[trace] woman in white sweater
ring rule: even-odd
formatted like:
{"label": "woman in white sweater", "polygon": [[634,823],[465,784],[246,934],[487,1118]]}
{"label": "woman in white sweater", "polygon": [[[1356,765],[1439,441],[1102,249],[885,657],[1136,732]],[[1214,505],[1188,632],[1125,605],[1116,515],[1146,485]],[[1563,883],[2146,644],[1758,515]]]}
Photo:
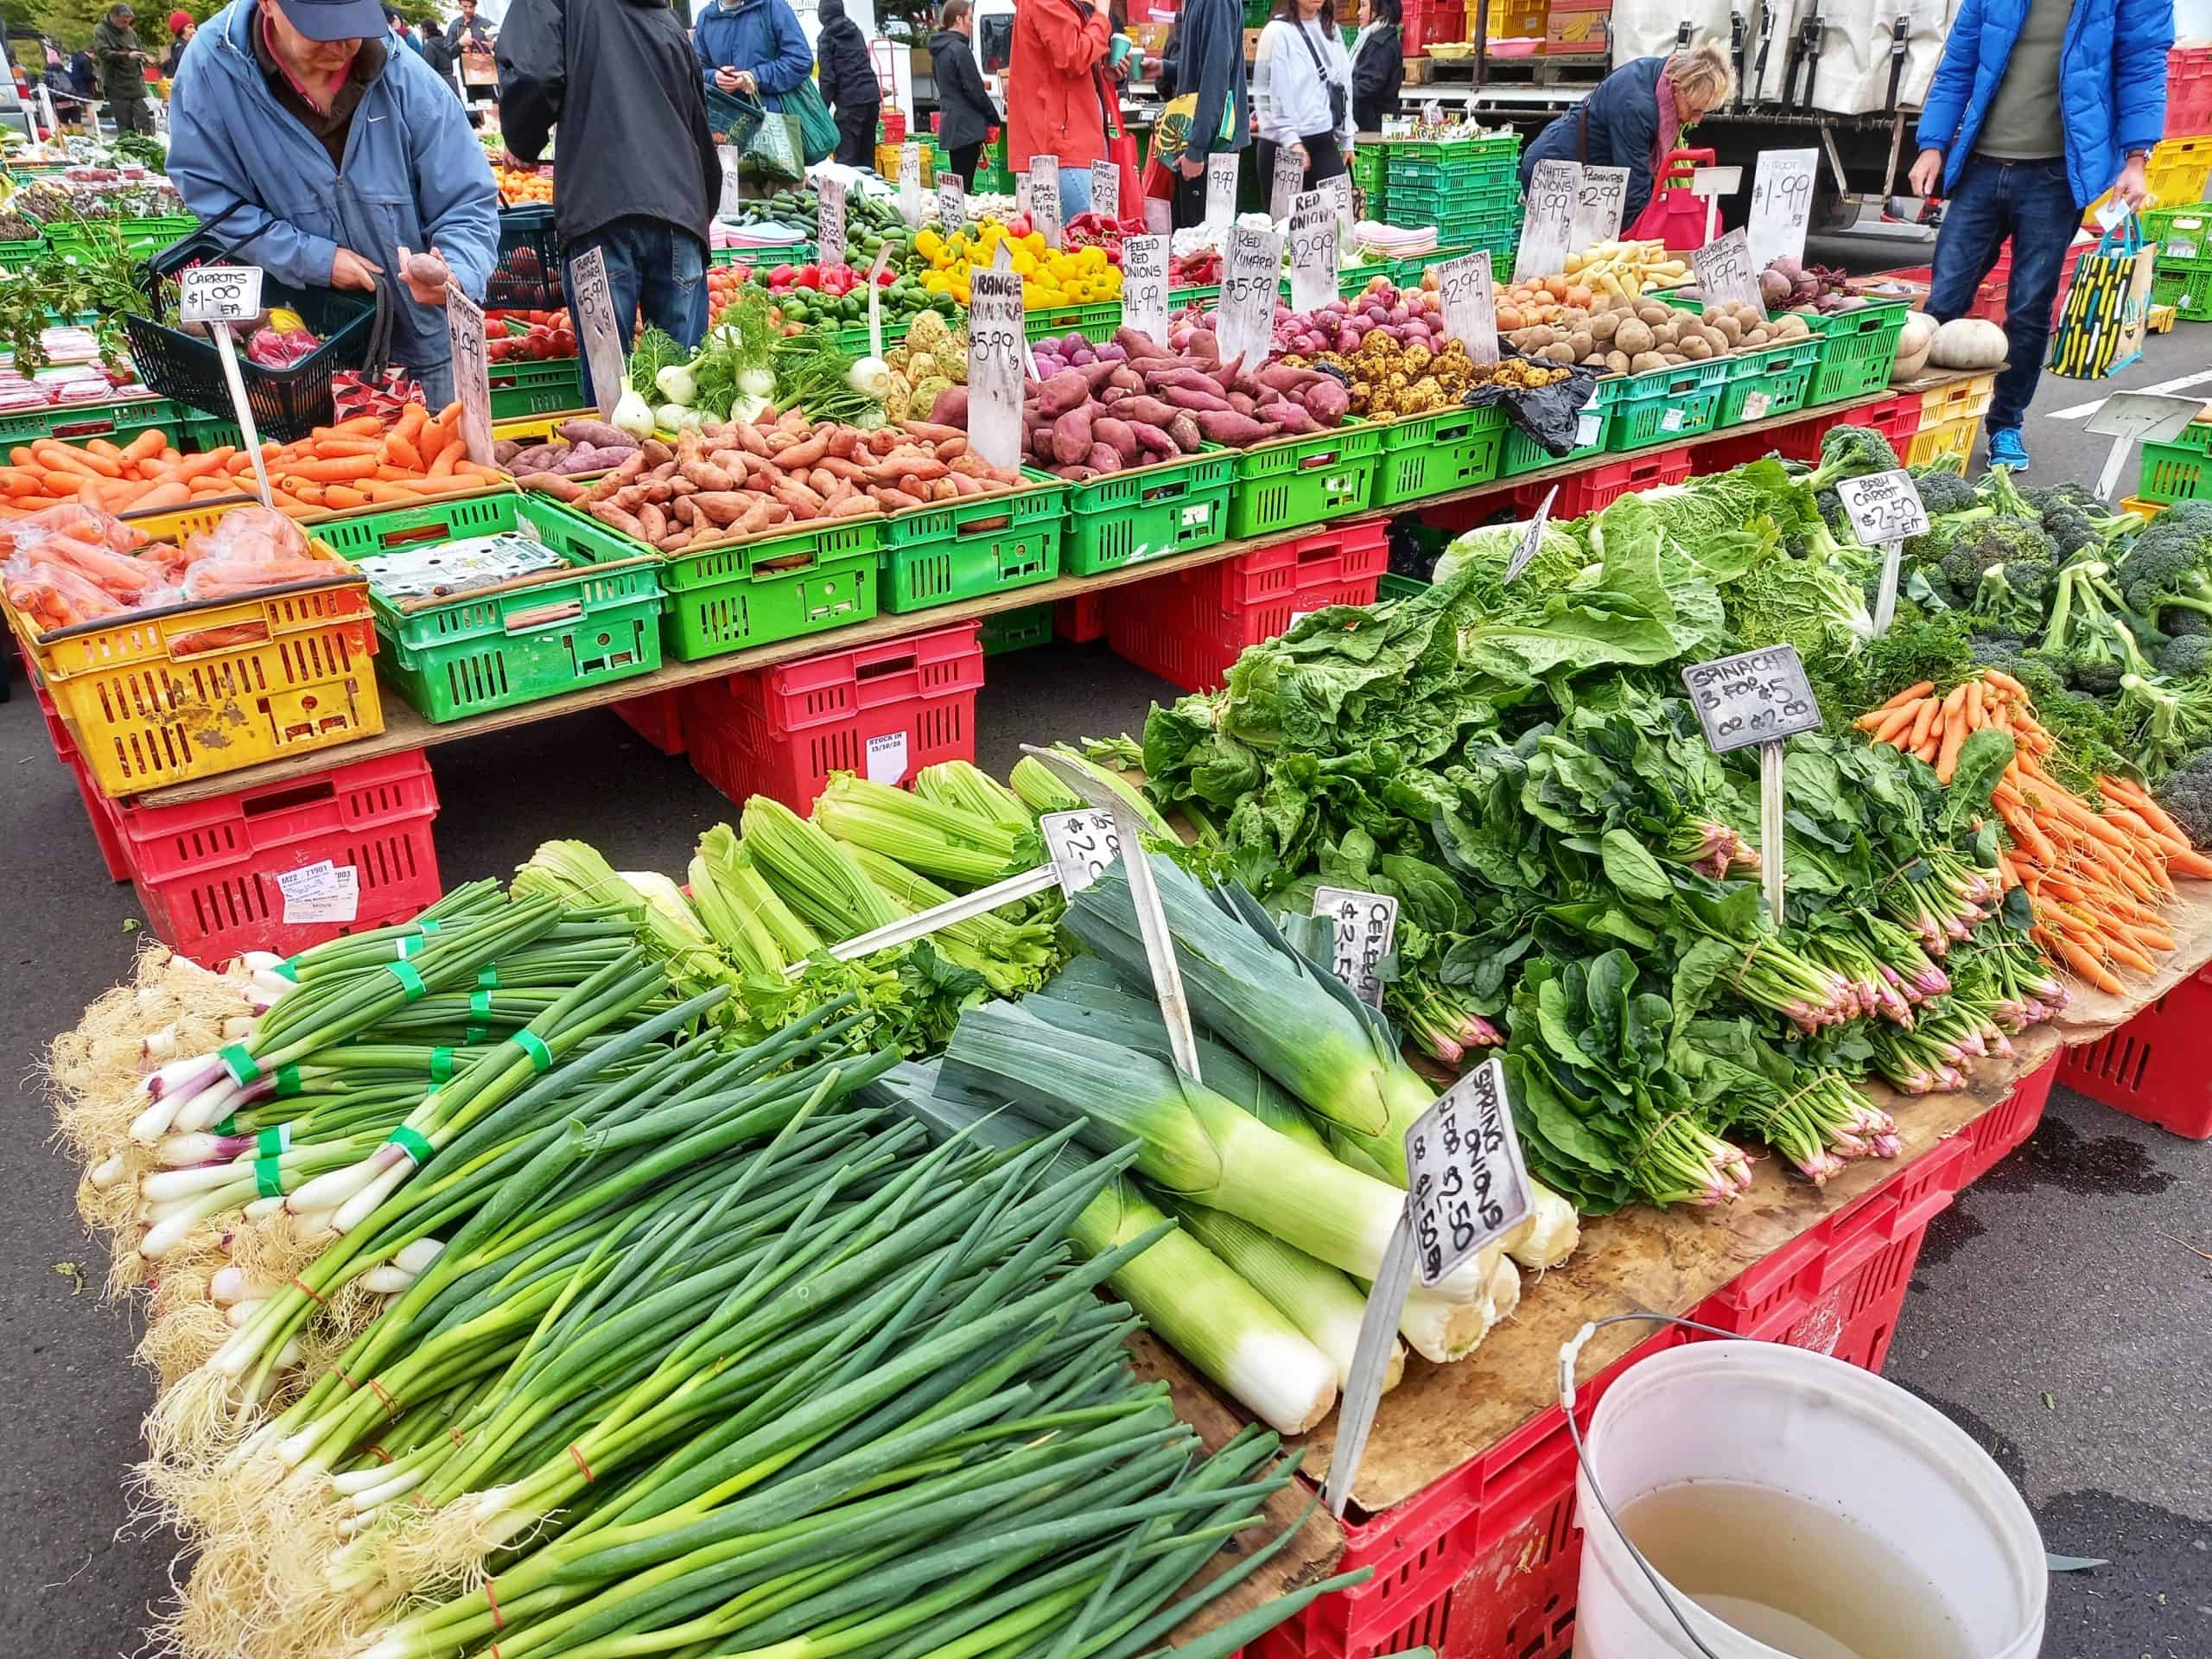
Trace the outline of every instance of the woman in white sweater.
{"label": "woman in white sweater", "polygon": [[1335,22],[1334,0],[1277,0],[1257,47],[1254,86],[1259,134],[1256,159],[1262,196],[1271,189],[1277,148],[1289,146],[1300,157],[1305,168],[1301,189],[1313,190],[1319,181],[1344,173],[1351,143],[1351,61]]}

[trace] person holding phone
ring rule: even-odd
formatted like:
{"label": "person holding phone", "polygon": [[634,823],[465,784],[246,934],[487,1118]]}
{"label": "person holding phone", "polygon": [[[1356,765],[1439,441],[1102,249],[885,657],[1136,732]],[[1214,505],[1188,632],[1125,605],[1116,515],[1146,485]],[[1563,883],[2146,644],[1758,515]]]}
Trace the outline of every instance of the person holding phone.
{"label": "person holding phone", "polygon": [[134,29],[134,10],[128,3],[111,5],[93,33],[92,51],[98,67],[100,94],[107,103],[109,116],[121,133],[152,134],[156,127],[145,77],[147,59]]}
{"label": "person holding phone", "polygon": [[727,95],[741,95],[755,100],[770,111],[781,111],[783,96],[797,90],[814,72],[814,54],[788,0],[715,0],[700,9],[693,30],[694,50],[703,86]]}
{"label": "person holding phone", "polygon": [[1297,155],[1303,169],[1301,190],[1311,191],[1323,181],[1344,175],[1352,141],[1351,114],[1351,65],[1337,28],[1333,0],[1277,0],[1258,45],[1254,81],[1260,135],[1256,157],[1262,191],[1270,193],[1277,152],[1287,146]]}

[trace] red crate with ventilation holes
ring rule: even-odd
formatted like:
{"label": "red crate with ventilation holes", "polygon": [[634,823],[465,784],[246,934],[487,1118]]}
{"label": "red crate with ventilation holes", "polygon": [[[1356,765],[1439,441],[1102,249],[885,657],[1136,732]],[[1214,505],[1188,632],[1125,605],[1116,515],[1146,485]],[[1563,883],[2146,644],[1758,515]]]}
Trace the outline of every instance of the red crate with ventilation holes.
{"label": "red crate with ventilation holes", "polygon": [[2212,1065],[2208,1065],[2204,1033],[2212,1022],[2212,969],[2182,982],[2120,1028],[2088,1045],[2065,1050],[2056,1080],[2094,1100],[2184,1138],[2212,1139]]}

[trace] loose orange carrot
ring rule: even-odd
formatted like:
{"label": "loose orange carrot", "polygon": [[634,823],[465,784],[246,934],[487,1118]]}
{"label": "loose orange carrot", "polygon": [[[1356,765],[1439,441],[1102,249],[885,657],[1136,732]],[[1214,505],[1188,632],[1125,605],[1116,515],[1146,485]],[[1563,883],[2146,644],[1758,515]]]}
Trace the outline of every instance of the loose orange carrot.
{"label": "loose orange carrot", "polygon": [[1968,734],[1970,721],[1962,715],[1949,721],[1940,745],[1936,766],[1938,781],[1948,786],[1955,774],[1961,750]]}
{"label": "loose orange carrot", "polygon": [[286,467],[288,475],[323,482],[343,482],[374,477],[378,464],[372,454],[302,461]]}
{"label": "loose orange carrot", "polygon": [[1920,703],[1907,740],[1902,747],[1916,753],[1928,741],[1941,705],[1939,699],[1929,697]]}
{"label": "loose orange carrot", "polygon": [[1990,668],[1983,670],[1983,676],[1989,683],[2000,688],[2011,695],[2024,701],[2031,701],[2024,686],[2013,677],[2000,670]]}
{"label": "loose orange carrot", "polygon": [[122,453],[131,461],[141,461],[158,458],[169,444],[167,434],[159,428],[149,428],[136,435]]}

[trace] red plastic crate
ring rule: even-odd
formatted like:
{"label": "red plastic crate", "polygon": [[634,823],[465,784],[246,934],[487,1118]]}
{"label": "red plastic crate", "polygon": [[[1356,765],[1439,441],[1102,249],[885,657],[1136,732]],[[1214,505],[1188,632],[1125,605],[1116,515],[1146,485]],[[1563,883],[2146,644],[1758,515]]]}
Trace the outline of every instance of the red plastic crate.
{"label": "red plastic crate", "polygon": [[1905,392],[1885,403],[1851,411],[1850,423],[1875,429],[1887,438],[1901,459],[1906,453],[1920,425],[1923,405],[1923,393]]}
{"label": "red plastic crate", "polygon": [[661,753],[672,756],[682,755],[686,751],[682,722],[682,692],[675,689],[626,699],[613,705],[613,711]]}
{"label": "red plastic crate", "polygon": [[2212,1137],[2212,1071],[2202,1035],[2212,1015],[2212,969],[2184,981],[2123,1027],[2091,1044],[2065,1051],[2056,1080],[2089,1097],[2182,1137],[2202,1140]]}
{"label": "red plastic crate", "polygon": [[1827,432],[1853,416],[1830,408],[1805,410],[1802,417],[1789,424],[1749,436],[1721,439],[1692,446],[1693,467],[1700,476],[1724,471],[1771,454],[1811,466],[1819,461],[1821,440]]}
{"label": "red plastic crate", "polygon": [[979,622],[966,621],[689,687],[683,691],[683,733],[695,770],[734,801],[763,793],[804,814],[836,771],[849,771],[887,784],[905,784],[921,766],[950,760],[974,760],[976,696],[984,677]]}
{"label": "red plastic crate", "polygon": [[2172,138],[2212,134],[2212,46],[2172,48],[2168,54],[2167,107],[2164,136]]}
{"label": "red plastic crate", "polygon": [[[289,954],[342,934],[387,925],[433,902],[442,892],[431,831],[439,804],[428,761],[420,751],[340,765],[309,779],[244,789],[185,806],[152,807],[130,801],[106,802],[140,899],[156,935],[181,953],[212,968],[249,949]],[[359,909],[353,921],[287,923],[277,874],[326,860],[358,871]]]}
{"label": "red plastic crate", "polygon": [[118,882],[130,880],[130,864],[116,829],[112,812],[77,752],[70,733],[45,689],[35,674],[27,671],[26,677],[58,758],[69,772],[81,798],[105,866],[111,880]]}
{"label": "red plastic crate", "polygon": [[[1563,521],[1600,511],[1622,495],[1653,487],[1682,482],[1692,474],[1693,458],[1689,445],[1638,452],[1558,480],[1558,493],[1548,515],[1553,521]],[[1548,481],[1518,486],[1512,494],[1516,509],[1523,514],[1533,514],[1553,487]]]}
{"label": "red plastic crate", "polygon": [[1406,7],[1401,22],[1403,51],[1407,56],[1424,54],[1427,47],[1436,42],[1457,42],[1467,38],[1466,17],[1463,5],[1447,6],[1440,4],[1427,8]]}
{"label": "red plastic crate", "polygon": [[1054,630],[1057,637],[1077,644],[1092,643],[1106,637],[1105,594],[1088,594],[1054,602]]}
{"label": "red plastic crate", "polygon": [[1969,1147],[1960,1163],[1958,1185],[1962,1188],[1973,1183],[2031,1135],[2042,1120],[2052,1086],[2059,1076],[2062,1057],[2055,1054],[2050,1062],[2019,1080],[2011,1096],[1967,1128],[1959,1138]]}
{"label": "red plastic crate", "polygon": [[[1977,288],[1977,297],[1966,315],[2002,324],[2006,321],[2011,257],[2010,240],[2002,245],[1991,270]],[[2081,257],[2094,244],[2094,238],[2077,237],[2063,256],[2060,280],[2053,300],[2051,322],[2055,328],[2063,307],[2064,298]],[[1920,284],[1924,290],[1932,283],[1932,267],[1908,267],[1881,272],[1879,276]],[[1918,302],[1925,304],[1925,292]]]}

